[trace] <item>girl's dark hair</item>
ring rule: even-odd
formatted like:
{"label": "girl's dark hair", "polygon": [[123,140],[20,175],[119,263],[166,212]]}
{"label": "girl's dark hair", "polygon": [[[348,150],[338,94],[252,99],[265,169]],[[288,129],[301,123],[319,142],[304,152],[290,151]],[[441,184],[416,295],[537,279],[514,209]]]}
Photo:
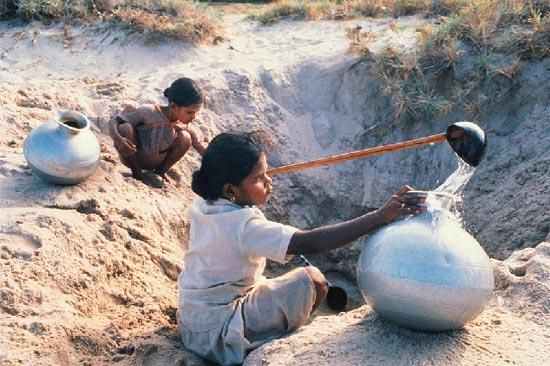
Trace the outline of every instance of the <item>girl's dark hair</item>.
{"label": "girl's dark hair", "polygon": [[262,153],[266,151],[272,144],[265,134],[258,132],[252,132],[243,134],[223,133],[216,136],[209,144],[202,157],[202,161],[200,169],[194,172],[192,176],[192,190],[204,199],[212,201],[222,197],[222,189],[225,184],[230,183],[237,186],[250,174],[257,164]]}
{"label": "girl's dark hair", "polygon": [[174,103],[180,107],[184,106],[188,106],[203,102],[203,95],[201,91],[193,80],[185,77],[183,77],[174,81],[169,88],[164,89],[164,95],[168,100],[170,102]]}

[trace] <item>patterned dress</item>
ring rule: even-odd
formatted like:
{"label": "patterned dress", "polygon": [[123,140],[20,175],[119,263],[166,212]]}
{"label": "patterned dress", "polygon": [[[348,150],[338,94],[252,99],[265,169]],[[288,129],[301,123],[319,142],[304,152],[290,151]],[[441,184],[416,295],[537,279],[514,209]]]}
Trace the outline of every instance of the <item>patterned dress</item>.
{"label": "patterned dress", "polygon": [[154,152],[160,154],[165,153],[172,145],[177,136],[171,123],[162,112],[160,106],[155,104],[149,104],[136,107],[129,106],[125,107],[121,113],[116,116],[123,121],[131,124],[137,136],[137,145],[138,149],[149,152]]}

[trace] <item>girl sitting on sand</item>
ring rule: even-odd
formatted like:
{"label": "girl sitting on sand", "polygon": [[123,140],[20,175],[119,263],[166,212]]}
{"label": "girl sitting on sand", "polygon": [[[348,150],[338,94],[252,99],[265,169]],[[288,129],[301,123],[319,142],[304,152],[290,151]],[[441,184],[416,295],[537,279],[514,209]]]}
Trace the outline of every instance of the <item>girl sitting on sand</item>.
{"label": "girl sitting on sand", "polygon": [[202,155],[205,148],[203,144],[199,130],[189,125],[203,105],[203,95],[194,81],[188,78],[182,77],[173,82],[169,88],[165,89],[164,95],[168,100],[168,106],[162,106],[155,104],[142,105],[136,108],[132,107],[127,107],[112,120],[109,125],[110,133],[116,149],[119,153],[122,163],[131,169],[133,177],[153,187],[158,188],[162,187],[168,171],[174,164],[182,158],[191,145]]}
{"label": "girl sitting on sand", "polygon": [[257,134],[235,134],[223,133],[213,139],[203,154],[201,168],[192,175],[192,190],[200,196],[189,207],[190,225],[190,242],[184,256],[184,267],[178,279],[179,291],[178,323],[184,346],[206,358],[224,365],[242,363],[248,352],[264,343],[300,327],[323,301],[328,291],[327,283],[322,273],[315,267],[301,267],[275,279],[267,279],[262,275],[268,258],[284,264],[288,255],[317,253],[338,248],[412,210],[402,202],[401,195],[412,188],[405,186],[382,207],[375,211],[345,222],[309,230],[303,230],[267,220],[255,205],[265,204],[272,190],[272,180],[267,174],[265,145]]}

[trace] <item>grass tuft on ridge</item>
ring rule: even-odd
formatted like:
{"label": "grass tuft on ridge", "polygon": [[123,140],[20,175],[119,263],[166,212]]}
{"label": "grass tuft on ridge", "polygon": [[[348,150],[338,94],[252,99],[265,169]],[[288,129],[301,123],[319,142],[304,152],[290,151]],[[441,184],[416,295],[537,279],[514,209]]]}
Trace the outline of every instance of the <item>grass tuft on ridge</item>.
{"label": "grass tuft on ridge", "polygon": [[327,19],[344,20],[365,17],[396,17],[421,13],[428,15],[447,15],[455,12],[466,4],[469,0],[280,0],[271,4],[265,8],[250,15],[248,19],[259,21],[264,24],[272,23],[286,17],[312,20]]}
{"label": "grass tuft on ridge", "polygon": [[210,12],[205,4],[187,0],[0,0],[0,20],[18,18],[25,22],[37,20],[47,24],[53,21],[61,21],[71,24],[100,20],[121,26],[133,32],[144,33],[148,39],[173,38],[197,43],[213,39],[220,30],[220,24],[217,18]]}
{"label": "grass tuft on ridge", "polygon": [[507,96],[517,85],[522,61],[533,59],[538,59],[550,56],[550,4],[546,1],[514,0],[470,0],[458,10],[437,18],[435,23],[417,28],[418,50],[411,52],[398,52],[392,45],[388,46],[381,52],[375,54],[368,48],[374,37],[370,33],[349,32],[354,51],[361,53],[364,62],[368,62],[380,77],[380,89],[388,98],[392,107],[392,119],[397,122],[419,119],[429,120],[435,116],[447,114],[458,108],[462,108],[473,118],[479,117],[486,106]]}

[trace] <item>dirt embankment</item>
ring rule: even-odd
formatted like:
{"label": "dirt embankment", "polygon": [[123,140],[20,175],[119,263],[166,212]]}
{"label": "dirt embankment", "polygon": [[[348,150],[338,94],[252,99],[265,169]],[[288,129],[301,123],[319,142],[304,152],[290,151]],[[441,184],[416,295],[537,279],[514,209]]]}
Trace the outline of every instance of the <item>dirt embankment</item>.
{"label": "dirt embankment", "polygon": [[[13,29],[2,25],[0,41],[0,78],[4,81],[0,114],[0,181],[2,224],[0,252],[0,364],[90,364],[205,364],[201,359],[182,349],[174,321],[177,298],[176,278],[181,268],[188,227],[185,212],[191,200],[190,177],[200,160],[192,151],[171,172],[172,183],[161,190],[153,190],[126,176],[106,134],[106,124],[111,113],[125,103],[161,102],[161,90],[182,73],[198,80],[208,98],[199,118],[201,131],[209,138],[221,131],[263,128],[271,132],[281,147],[270,158],[274,166],[440,132],[450,123],[464,118],[462,112],[424,124],[396,126],[389,124],[386,100],[380,96],[372,70],[348,54],[344,29],[353,23],[327,22],[284,22],[267,28],[237,21],[228,28],[230,43],[197,49],[176,43],[145,46],[112,30],[74,27],[70,40],[59,39],[59,28],[36,25]],[[321,316],[295,334],[262,347],[249,357],[247,364],[331,363],[392,364],[413,359],[412,363],[537,364],[547,359],[549,258],[548,235],[549,130],[548,77],[548,59],[523,65],[520,87],[508,98],[490,109],[477,121],[488,133],[490,150],[464,192],[464,215],[466,224],[490,255],[507,261],[494,261],[497,291],[485,313],[462,330],[438,334],[413,333],[379,319],[352,289],[360,241],[350,247],[312,258],[330,277],[348,287],[354,310],[346,314]],[[265,211],[272,218],[307,228],[348,218],[377,206],[401,184],[408,183],[423,189],[432,189],[454,169],[455,159],[448,146],[440,145],[276,178],[277,192]],[[89,180],[72,187],[49,186],[30,173],[22,153],[22,141],[31,130],[64,108],[78,110],[90,118],[102,147],[100,168]],[[393,38],[386,20],[361,23]],[[407,47],[414,46],[414,36],[403,34]],[[272,265],[271,275],[289,269]]]}

